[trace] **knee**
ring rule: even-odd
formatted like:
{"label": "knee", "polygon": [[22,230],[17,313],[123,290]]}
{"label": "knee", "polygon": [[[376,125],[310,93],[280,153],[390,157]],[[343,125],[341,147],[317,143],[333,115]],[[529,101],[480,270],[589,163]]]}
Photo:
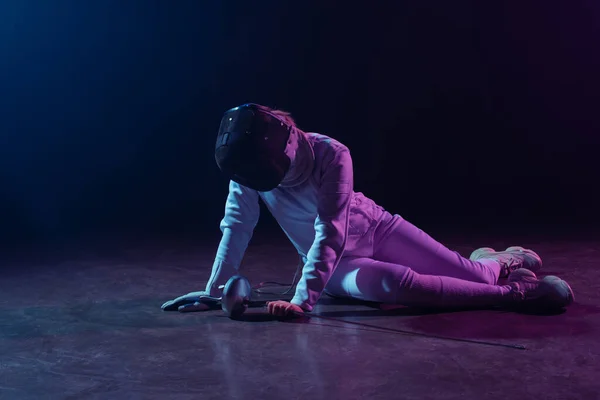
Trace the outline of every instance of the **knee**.
{"label": "knee", "polygon": [[403,286],[411,285],[417,274],[411,269],[403,266],[378,261],[371,259],[360,258],[358,259],[344,260],[344,263],[340,265],[326,286],[326,292],[337,297],[350,297],[362,300],[386,303],[395,303],[399,292]]}
{"label": "knee", "polygon": [[[366,269],[359,271],[356,277],[356,281],[359,286],[359,290],[365,293],[377,294],[387,302],[394,302],[402,288],[411,285],[417,274],[411,269],[406,267],[398,268],[387,268],[387,263],[379,268]],[[376,260],[373,264],[377,264]]]}

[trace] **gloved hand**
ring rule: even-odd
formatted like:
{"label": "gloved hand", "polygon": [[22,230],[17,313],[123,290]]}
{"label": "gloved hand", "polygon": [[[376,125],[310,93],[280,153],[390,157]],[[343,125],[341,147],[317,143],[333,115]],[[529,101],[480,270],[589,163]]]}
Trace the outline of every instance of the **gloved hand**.
{"label": "gloved hand", "polygon": [[197,292],[191,292],[185,295],[178,297],[175,299],[165,302],[161,307],[164,311],[173,311],[177,310],[181,312],[203,311],[220,308],[221,297],[210,296],[207,291],[199,291]]}
{"label": "gloved hand", "polygon": [[299,306],[283,300],[279,300],[275,301],[271,301],[267,303],[267,309],[268,313],[276,316],[285,317],[300,316],[304,314],[304,310]]}

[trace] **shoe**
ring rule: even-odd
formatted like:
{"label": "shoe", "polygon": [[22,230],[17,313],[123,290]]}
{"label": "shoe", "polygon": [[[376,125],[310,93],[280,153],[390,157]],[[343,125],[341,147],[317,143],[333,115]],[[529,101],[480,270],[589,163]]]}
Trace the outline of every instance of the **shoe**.
{"label": "shoe", "polygon": [[525,268],[521,268],[511,273],[508,280],[508,284],[511,288],[511,293],[517,305],[530,306],[535,308],[547,310],[552,309],[561,309],[566,307],[573,303],[574,299],[574,294],[569,284],[565,281],[555,276],[546,276],[539,280],[534,272]]}
{"label": "shoe", "polygon": [[469,260],[476,261],[484,259],[491,259],[500,263],[502,267],[499,278],[506,278],[512,272],[518,269],[523,268],[536,272],[540,270],[542,266],[542,262],[541,258],[538,254],[531,250],[516,246],[508,247],[505,251],[498,252],[493,249],[488,247],[477,249],[470,255]]}

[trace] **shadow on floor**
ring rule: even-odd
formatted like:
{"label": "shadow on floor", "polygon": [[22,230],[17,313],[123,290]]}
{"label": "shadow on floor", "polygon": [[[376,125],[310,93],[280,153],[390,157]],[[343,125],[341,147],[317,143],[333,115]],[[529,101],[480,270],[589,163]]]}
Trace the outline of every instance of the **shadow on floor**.
{"label": "shadow on floor", "polygon": [[[455,337],[482,338],[534,338],[576,336],[593,332],[594,327],[586,318],[594,314],[600,314],[600,307],[591,305],[579,304],[573,304],[566,314],[565,310],[545,313],[525,309],[517,310],[428,310],[403,307],[387,310],[376,309],[366,310],[348,310],[326,311],[317,313],[327,318],[334,318],[340,320],[346,319],[352,322],[360,322],[380,325],[384,329],[407,328],[420,333]],[[370,323],[368,319],[375,319],[376,323]],[[385,321],[379,317],[386,317]]]}
{"label": "shadow on floor", "polygon": [[[539,338],[583,335],[592,331],[593,327],[586,319],[591,315],[600,313],[600,306],[574,303],[566,313],[542,315],[524,310],[517,312],[498,310],[431,310],[402,307],[382,310],[378,304],[360,302],[352,300],[324,298],[318,308],[333,306],[332,310],[318,310],[310,315],[334,318],[341,322],[345,320],[379,325],[384,329],[410,329],[423,333],[459,337],[486,338]],[[0,324],[4,326],[0,337],[31,337],[74,332],[84,330],[100,330],[120,328],[146,328],[155,329],[221,323],[227,323],[230,319],[220,310],[193,313],[163,312],[155,298],[140,298],[124,301],[82,302],[61,307],[33,307],[0,310]],[[262,307],[254,307],[238,318],[237,322],[271,322],[279,319],[267,314]]]}

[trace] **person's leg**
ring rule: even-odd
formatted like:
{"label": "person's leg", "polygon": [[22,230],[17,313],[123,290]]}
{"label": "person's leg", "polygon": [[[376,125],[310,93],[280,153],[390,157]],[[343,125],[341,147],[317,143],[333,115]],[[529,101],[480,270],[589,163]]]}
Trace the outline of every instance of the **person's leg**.
{"label": "person's leg", "polygon": [[326,293],[336,297],[347,297],[365,301],[409,306],[438,308],[443,307],[490,307],[504,304],[510,296],[511,290],[510,286],[500,286],[474,282],[446,276],[438,276],[421,274],[405,266],[367,258],[343,258],[336,269],[326,287]]}
{"label": "person's leg", "polygon": [[558,277],[549,276],[539,280],[530,270],[522,269],[512,274],[507,285],[492,285],[463,280],[451,277],[420,274],[405,266],[375,260],[368,258],[343,258],[328,283],[325,292],[336,297],[347,297],[365,301],[428,308],[477,308],[503,306],[512,306],[527,302],[543,308],[562,308],[572,303],[574,298],[573,292],[568,284]]}
{"label": "person's leg", "polygon": [[494,285],[497,283],[501,269],[501,265],[496,259],[489,259],[471,260],[461,256],[458,252],[449,249],[426,233],[398,215],[393,215],[386,213],[384,219],[375,232],[373,258],[379,261],[408,266],[416,273],[424,275],[434,275],[451,277],[469,281]]}

